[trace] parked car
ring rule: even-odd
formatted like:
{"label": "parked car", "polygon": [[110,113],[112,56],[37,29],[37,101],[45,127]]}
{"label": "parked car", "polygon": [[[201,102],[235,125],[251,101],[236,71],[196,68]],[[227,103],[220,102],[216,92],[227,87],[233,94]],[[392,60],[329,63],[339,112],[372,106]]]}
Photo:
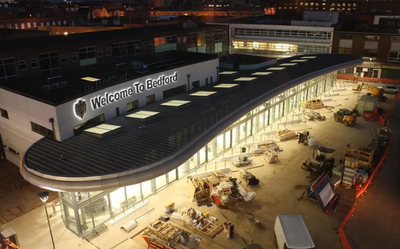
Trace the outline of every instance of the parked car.
{"label": "parked car", "polygon": [[380,88],[384,89],[384,92],[387,93],[392,93],[396,94],[400,92],[400,86],[398,85],[386,85]]}

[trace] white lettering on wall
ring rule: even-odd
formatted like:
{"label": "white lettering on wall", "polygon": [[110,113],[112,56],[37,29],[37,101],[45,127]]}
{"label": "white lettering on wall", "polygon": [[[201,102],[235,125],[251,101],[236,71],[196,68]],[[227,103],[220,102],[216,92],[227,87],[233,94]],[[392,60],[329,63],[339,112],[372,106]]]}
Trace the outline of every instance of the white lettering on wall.
{"label": "white lettering on wall", "polygon": [[132,87],[129,87],[110,93],[107,92],[102,95],[99,95],[90,99],[90,102],[92,110],[95,110],[102,107],[114,102],[127,98],[131,96],[135,93],[137,94],[142,92],[146,90],[149,90],[173,83],[178,82],[178,76],[176,71],[174,74],[168,76],[164,75],[160,75],[157,79],[146,79],[144,83],[137,82],[133,83]]}

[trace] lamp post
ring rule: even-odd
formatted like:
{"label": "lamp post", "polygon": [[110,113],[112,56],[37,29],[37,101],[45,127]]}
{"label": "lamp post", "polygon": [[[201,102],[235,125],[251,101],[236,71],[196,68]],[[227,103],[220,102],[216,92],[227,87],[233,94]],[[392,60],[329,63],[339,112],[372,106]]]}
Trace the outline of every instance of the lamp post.
{"label": "lamp post", "polygon": [[46,216],[48,223],[50,233],[53,247],[53,249],[55,249],[55,246],[52,232],[49,219],[46,203],[49,198],[49,192],[47,191],[43,191],[37,194],[37,195],[44,204]]}

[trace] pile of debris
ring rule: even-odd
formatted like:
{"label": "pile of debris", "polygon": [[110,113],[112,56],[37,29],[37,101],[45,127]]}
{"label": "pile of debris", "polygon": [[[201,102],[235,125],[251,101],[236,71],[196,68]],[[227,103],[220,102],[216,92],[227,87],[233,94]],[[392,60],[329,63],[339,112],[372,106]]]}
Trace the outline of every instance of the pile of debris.
{"label": "pile of debris", "polygon": [[293,139],[297,139],[298,137],[298,133],[292,131],[288,129],[283,129],[285,130],[280,130],[276,132],[276,137],[281,141],[285,141]]}
{"label": "pile of debris", "polygon": [[311,109],[321,109],[325,106],[324,105],[322,101],[317,99],[318,100],[308,100],[306,103],[306,108]]}
{"label": "pile of debris", "polygon": [[321,121],[325,121],[326,119],[326,117],[325,116],[320,114],[320,113],[313,111],[308,112],[304,113],[304,119],[308,121],[312,121],[316,120]]}

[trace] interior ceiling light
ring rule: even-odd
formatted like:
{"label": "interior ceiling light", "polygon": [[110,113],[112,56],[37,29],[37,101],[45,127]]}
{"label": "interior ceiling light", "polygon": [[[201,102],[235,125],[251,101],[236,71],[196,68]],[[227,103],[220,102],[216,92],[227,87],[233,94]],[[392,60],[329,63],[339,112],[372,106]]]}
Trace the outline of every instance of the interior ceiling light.
{"label": "interior ceiling light", "polygon": [[80,79],[91,82],[95,82],[100,80],[100,79],[92,77],[84,77]]}
{"label": "interior ceiling light", "polygon": [[241,77],[234,79],[234,81],[252,81],[257,79],[257,77]]}
{"label": "interior ceiling light", "polygon": [[222,83],[224,84],[215,85],[214,88],[225,88],[227,89],[232,88],[238,86],[238,84],[232,84]]}
{"label": "interior ceiling light", "polygon": [[159,105],[165,106],[169,106],[178,107],[189,103],[192,101],[178,100],[170,100],[172,101],[165,102]]}
{"label": "interior ceiling light", "polygon": [[271,74],[273,72],[256,72],[251,74],[255,76],[260,76],[265,75],[263,76]]}
{"label": "interior ceiling light", "polygon": [[215,91],[200,91],[190,94],[190,96],[197,96],[204,97],[212,95],[218,92]]}
{"label": "interior ceiling light", "polygon": [[144,110],[140,111],[130,114],[126,115],[126,117],[133,118],[141,119],[145,119],[155,115],[159,113],[160,112],[146,111],[142,111]]}

